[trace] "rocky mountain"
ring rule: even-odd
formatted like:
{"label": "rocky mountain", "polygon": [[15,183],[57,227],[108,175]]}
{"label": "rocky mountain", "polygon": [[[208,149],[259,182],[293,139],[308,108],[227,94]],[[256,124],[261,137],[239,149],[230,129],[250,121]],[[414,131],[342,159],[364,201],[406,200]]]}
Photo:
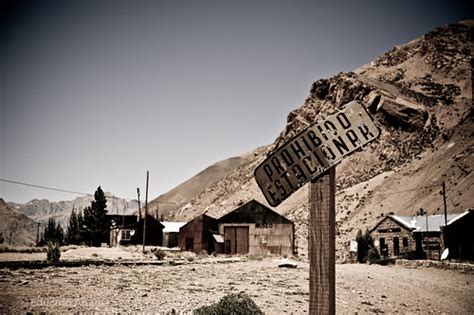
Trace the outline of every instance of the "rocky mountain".
{"label": "rocky mountain", "polygon": [[[10,207],[36,221],[41,223],[44,228],[45,225],[50,217],[55,217],[56,222],[60,223],[64,229],[67,225],[68,220],[73,208],[77,211],[81,210],[90,205],[92,200],[94,199],[93,195],[88,195],[65,201],[52,202],[46,199],[38,200],[39,199],[34,199],[24,204],[9,203]],[[130,214],[138,211],[138,204],[137,200],[128,200],[116,197],[112,193],[106,192],[108,213],[113,214]]]}
{"label": "rocky mountain", "polygon": [[[217,217],[235,208],[240,202],[254,199],[266,203],[253,177],[253,170],[267,155],[304,128],[335,111],[351,100],[358,100],[364,104],[381,130],[381,136],[362,151],[356,152],[337,166],[336,218],[337,222],[337,255],[340,260],[344,258],[349,239],[354,239],[357,230],[370,228],[385,215],[391,212],[403,215],[412,215],[421,208],[427,209],[430,214],[441,213],[443,208],[441,192],[442,183],[446,182],[447,207],[449,213],[458,213],[474,205],[472,168],[474,164],[473,150],[474,138],[472,95],[472,38],[474,21],[470,20],[437,28],[425,35],[406,44],[395,47],[372,62],[348,73],[340,73],[330,78],[318,80],[312,84],[309,95],[302,106],[289,113],[286,127],[271,145],[257,149],[238,165],[214,183],[199,181],[204,188],[184,201],[176,200],[176,204],[168,208],[167,219],[188,220],[204,212]],[[308,193],[306,185],[275,209],[295,222],[299,253],[304,255],[307,249]],[[187,194],[185,185],[172,190],[174,196]],[[160,200],[166,200],[166,193]]]}
{"label": "rocky mountain", "polygon": [[37,228],[37,223],[23,214],[13,209],[0,197],[0,217],[2,218],[0,221],[0,231],[4,239],[4,244],[14,246],[33,246],[36,244]]}

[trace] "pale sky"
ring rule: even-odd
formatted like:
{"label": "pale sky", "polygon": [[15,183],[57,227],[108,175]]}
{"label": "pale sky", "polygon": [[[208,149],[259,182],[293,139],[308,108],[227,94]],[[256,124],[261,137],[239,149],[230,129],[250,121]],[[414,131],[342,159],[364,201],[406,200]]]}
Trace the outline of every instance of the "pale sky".
{"label": "pale sky", "polygon": [[[1,5],[0,26],[0,178],[93,194],[98,185],[122,198],[136,198],[136,187],[145,190],[146,170],[150,171],[150,200],[171,189],[213,163],[273,142],[285,125],[287,113],[303,104],[313,81],[357,68],[393,47],[418,37],[438,26],[472,17],[472,5],[455,1],[269,1],[78,1],[9,1]],[[73,199],[75,195],[0,182],[0,196],[8,201],[25,202],[34,198],[56,200]]]}

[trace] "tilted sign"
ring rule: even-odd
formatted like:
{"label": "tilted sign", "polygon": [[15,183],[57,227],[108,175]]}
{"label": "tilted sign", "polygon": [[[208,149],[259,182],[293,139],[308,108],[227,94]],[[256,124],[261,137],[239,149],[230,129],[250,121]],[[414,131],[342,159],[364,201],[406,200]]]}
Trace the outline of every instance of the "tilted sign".
{"label": "tilted sign", "polygon": [[302,186],[335,165],[345,157],[378,137],[380,132],[361,103],[354,101],[347,104],[344,109],[309,127],[297,135],[270,155],[256,169],[254,174],[257,182],[268,202],[272,206],[277,206]]}

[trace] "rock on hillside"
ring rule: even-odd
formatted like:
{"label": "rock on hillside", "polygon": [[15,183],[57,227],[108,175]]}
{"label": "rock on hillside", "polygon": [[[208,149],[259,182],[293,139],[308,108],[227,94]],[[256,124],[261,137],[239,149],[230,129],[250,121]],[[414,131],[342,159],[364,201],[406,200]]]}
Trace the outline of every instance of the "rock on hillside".
{"label": "rock on hillside", "polygon": [[[287,125],[272,145],[256,150],[253,158],[244,163],[189,201],[186,206],[177,206],[170,214],[181,220],[191,218],[204,212],[214,216],[219,216],[233,209],[242,201],[253,199],[265,202],[253,177],[253,170],[268,154],[304,128],[338,109],[351,100],[360,100],[372,115],[381,130],[381,137],[363,150],[352,155],[337,166],[337,246],[339,259],[343,259],[348,240],[354,238],[357,230],[369,228],[384,215],[393,212],[404,215],[412,215],[421,207],[432,213],[440,213],[442,209],[441,186],[445,180],[447,188],[448,213],[458,213],[474,205],[472,170],[474,163],[472,151],[474,146],[472,94],[471,49],[473,21],[465,21],[457,24],[440,27],[418,39],[394,48],[369,64],[363,66],[353,72],[338,74],[331,78],[315,81],[303,105],[290,113],[287,118]],[[307,185],[275,209],[296,222],[297,241],[301,255],[305,253],[307,242]]]}
{"label": "rock on hillside", "polygon": [[4,244],[14,246],[33,246],[36,244],[37,228],[37,223],[23,214],[11,208],[4,200],[0,198],[0,233],[2,233],[4,240]]}

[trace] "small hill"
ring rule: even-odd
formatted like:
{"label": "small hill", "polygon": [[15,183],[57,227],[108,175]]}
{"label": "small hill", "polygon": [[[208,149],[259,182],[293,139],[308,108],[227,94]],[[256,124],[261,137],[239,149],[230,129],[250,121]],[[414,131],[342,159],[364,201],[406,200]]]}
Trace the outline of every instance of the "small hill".
{"label": "small hill", "polygon": [[[238,168],[253,160],[256,152],[250,152],[239,156],[220,161],[208,167],[199,173],[170,191],[149,202],[148,206],[151,213],[155,215],[157,208],[160,216],[169,217],[169,214],[172,210],[182,206],[186,207],[189,201],[197,195],[202,193],[208,191],[210,187]],[[171,216],[176,216],[174,212]],[[179,217],[175,217],[174,219],[179,219]]]}
{"label": "small hill", "polygon": [[2,233],[4,240],[4,244],[14,246],[33,246],[36,244],[37,228],[37,223],[23,214],[11,208],[4,200],[0,198],[0,233]]}

